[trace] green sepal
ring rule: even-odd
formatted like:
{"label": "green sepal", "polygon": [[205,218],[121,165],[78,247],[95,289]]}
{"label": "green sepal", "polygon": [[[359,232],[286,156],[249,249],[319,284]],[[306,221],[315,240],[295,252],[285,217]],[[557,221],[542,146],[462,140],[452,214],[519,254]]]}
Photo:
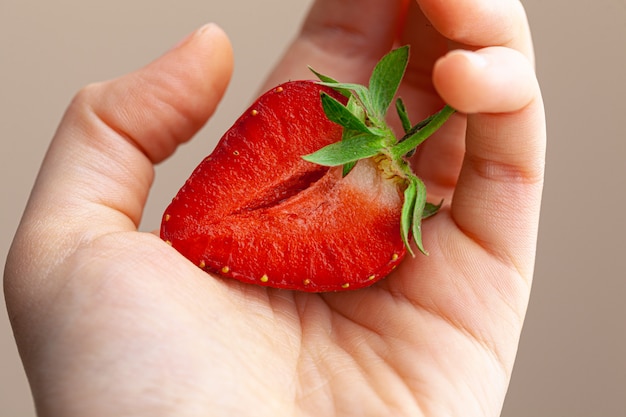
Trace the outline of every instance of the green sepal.
{"label": "green sepal", "polygon": [[371,102],[368,89],[363,85],[351,83],[341,83],[331,77],[318,72],[309,66],[309,70],[320,80],[320,84],[331,88],[348,98],[356,97],[361,103],[362,107],[369,108]]}
{"label": "green sepal", "polygon": [[[320,73],[316,71],[316,70],[309,66],[309,70],[323,83],[321,84],[328,85],[326,86],[340,83],[336,80],[326,75]],[[352,97],[352,92],[349,90],[341,89],[336,90],[343,95],[348,98]]]}
{"label": "green sepal", "polygon": [[360,103],[354,96],[350,96],[350,97],[345,107],[356,117],[364,123],[366,119],[367,115],[365,110]]}
{"label": "green sepal", "polygon": [[396,101],[396,110],[402,125],[405,134],[408,134],[412,128],[412,125],[405,106],[403,101],[400,97]]}
{"label": "green sepal", "polygon": [[384,140],[382,137],[369,134],[360,134],[326,146],[311,154],[305,155],[302,158],[310,162],[325,166],[337,166],[346,164],[357,161],[361,159],[369,158],[379,153],[384,147]]}
{"label": "green sepal", "polygon": [[413,218],[413,214],[416,200],[417,190],[415,181],[410,181],[404,192],[404,201],[401,213],[401,237],[404,244],[411,256],[415,256],[410,244],[409,239]]}
{"label": "green sepal", "polygon": [[358,161],[354,161],[346,163],[343,165],[342,176],[343,177],[344,177],[348,175],[352,170],[354,168]]}
{"label": "green sepal", "polygon": [[422,216],[422,220],[432,216],[436,214],[442,206],[443,204],[443,200],[441,200],[438,204],[434,204],[432,203],[426,202]]}
{"label": "green sepal", "polygon": [[340,102],[334,98],[323,92],[322,91],[321,96],[322,107],[328,119],[340,125],[346,129],[360,132],[362,133],[373,134],[374,132],[367,127],[363,121]]}
{"label": "green sepal", "polygon": [[[364,111],[360,105],[356,101],[353,96],[351,96],[346,106],[350,111],[358,117],[364,118]],[[347,163],[343,165],[342,173],[342,177],[346,177],[352,170],[356,165],[358,161],[353,161]],[[342,133],[342,140],[349,140],[353,137],[358,135],[358,132],[351,131],[344,129]]]}
{"label": "green sepal", "polygon": [[349,96],[347,94],[354,96],[360,103],[363,108],[367,110],[372,108],[369,90],[364,86],[359,84],[349,83],[327,82],[320,82],[320,84],[334,89],[340,93],[344,95]]}
{"label": "green sepal", "polygon": [[421,222],[425,214],[431,215],[439,208],[435,209],[436,206],[426,202],[426,188],[422,180],[415,175],[411,175],[407,178],[409,182],[404,192],[404,201],[401,213],[401,237],[403,242],[409,253],[413,256],[415,255],[410,245],[409,239],[410,233],[420,252],[426,255],[428,254],[423,245],[422,239]]}
{"label": "green sepal", "polygon": [[[404,131],[405,133],[405,137],[409,136],[412,129],[413,129],[409,116],[403,101],[400,97],[396,101],[396,109]],[[409,158],[412,157],[416,149],[412,149],[414,150],[409,151],[405,156]]]}
{"label": "green sepal", "polygon": [[338,83],[338,81],[329,76],[320,73],[314,69],[310,66],[308,66],[308,69],[321,81],[325,83]]}
{"label": "green sepal", "polygon": [[416,187],[416,195],[412,218],[412,230],[413,238],[418,248],[424,255],[428,255],[428,253],[423,246],[421,225],[425,208],[427,191],[426,192],[426,187],[422,180],[415,176],[413,176],[410,182],[414,182]]}
{"label": "green sepal", "polygon": [[409,46],[404,46],[393,50],[385,55],[377,64],[374,69],[370,78],[369,85],[369,94],[372,106],[371,110],[376,118],[383,120],[392,101],[398,89],[405,72],[409,58]]}

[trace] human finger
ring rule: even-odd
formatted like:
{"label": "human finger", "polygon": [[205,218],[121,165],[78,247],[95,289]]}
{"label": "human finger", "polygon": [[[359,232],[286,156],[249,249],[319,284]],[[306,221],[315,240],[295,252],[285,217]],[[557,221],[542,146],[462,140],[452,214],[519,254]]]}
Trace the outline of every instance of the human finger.
{"label": "human finger", "polygon": [[465,155],[452,202],[452,216],[459,228],[482,246],[529,277],[532,268],[543,179],[546,139],[544,110],[539,87],[531,62],[520,52],[506,47],[489,47],[474,52],[462,51],[451,52],[435,65],[434,82],[443,98],[451,105],[461,111],[468,113],[465,144]]}
{"label": "human finger", "polygon": [[[401,92],[409,112],[419,120],[437,111],[446,102],[452,99],[460,110],[470,111],[469,103],[460,103],[458,99],[464,94],[460,85],[453,86],[451,82],[446,82],[444,72],[433,73],[436,63],[451,50],[459,49],[476,50],[486,46],[499,45],[518,50],[533,63],[532,42],[524,10],[518,0],[463,0],[458,2],[423,0],[411,1],[406,25],[402,34],[401,43],[412,44],[412,56]],[[414,167],[427,184],[431,198],[449,200],[454,190],[465,151],[465,118],[456,114],[447,124],[419,149],[414,160]],[[441,84],[447,85],[446,95],[442,100],[439,88]],[[496,101],[501,95],[496,94],[491,97]],[[472,86],[466,83],[463,88]],[[522,68],[526,68],[525,61]]]}
{"label": "human finger", "polygon": [[5,283],[7,289],[13,288],[12,294],[23,293],[33,288],[55,283],[47,279],[48,273],[56,269],[82,245],[88,245],[99,237],[112,232],[136,230],[153,177],[153,165],[173,152],[177,145],[189,139],[212,113],[224,90],[231,71],[231,50],[225,34],[213,24],[195,32],[179,45],[143,69],[111,81],[88,86],[77,95],[68,109],[47,153],[7,259]]}
{"label": "human finger", "polygon": [[487,47],[474,52],[463,50],[453,50],[436,63],[433,78],[433,82],[444,101],[462,113],[501,113],[512,112],[531,101],[538,91],[537,82],[532,65],[525,56],[509,48],[497,47]]}
{"label": "human finger", "polygon": [[106,229],[134,228],[138,224],[153,176],[152,165],[168,157],[179,144],[188,140],[208,119],[220,100],[230,76],[232,64],[230,45],[221,29],[211,24],[197,30],[176,47],[142,69],[116,79],[87,86],[78,93],[69,107],[51,144],[36,183],[26,217],[48,216],[68,218],[68,208],[76,208],[75,219],[79,219],[85,210],[89,212],[89,228],[93,230],[98,225]]}
{"label": "human finger", "polygon": [[397,37],[398,27],[403,23],[403,11],[406,7],[406,0],[345,0],[341,1],[327,0],[316,0],[311,7],[299,33],[273,71],[262,88],[267,89],[281,82],[291,79],[304,79],[313,78],[306,66],[311,66],[317,70],[345,82],[367,83],[371,71],[377,61],[391,49]]}
{"label": "human finger", "polygon": [[489,46],[503,46],[517,50],[523,54],[532,62],[534,58],[532,40],[523,4],[518,0],[416,0],[423,12],[439,33],[456,44],[477,48]]}

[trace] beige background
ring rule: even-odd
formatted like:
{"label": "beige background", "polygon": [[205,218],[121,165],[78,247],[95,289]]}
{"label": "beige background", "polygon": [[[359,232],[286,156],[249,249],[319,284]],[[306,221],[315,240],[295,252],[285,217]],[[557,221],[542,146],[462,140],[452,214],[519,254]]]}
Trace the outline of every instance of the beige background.
{"label": "beige background", "polygon": [[[503,415],[507,417],[530,416],[626,416],[626,139],[622,122],[626,117],[626,0],[524,0],[533,27],[538,59],[538,70],[546,101],[549,126],[548,166],[535,285],[516,368]],[[147,208],[144,228],[155,228],[162,209],[201,157],[209,152],[219,136],[255,94],[255,89],[298,27],[310,0],[221,1],[181,0],[174,1],[132,0],[83,1],[75,0],[0,0],[0,120],[1,124],[0,173],[1,194],[0,257],[4,259],[50,137],[74,92],[88,82],[114,77],[143,65],[205,21],[216,21],[231,35],[236,57],[236,72],[230,88],[217,114],[197,140],[179,150],[175,157],[158,168],[157,182]],[[0,416],[34,416],[28,389],[14,344],[5,311],[0,309]]]}

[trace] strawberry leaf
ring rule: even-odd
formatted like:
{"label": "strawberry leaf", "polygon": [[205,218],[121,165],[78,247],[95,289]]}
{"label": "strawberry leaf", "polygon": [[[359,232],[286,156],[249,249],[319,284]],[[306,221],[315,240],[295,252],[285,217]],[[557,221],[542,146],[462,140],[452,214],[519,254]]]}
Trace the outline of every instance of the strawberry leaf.
{"label": "strawberry leaf", "polygon": [[322,105],[325,113],[328,119],[342,126],[347,129],[369,134],[373,133],[358,116],[353,113],[344,105],[334,98],[323,92],[321,96]]}
{"label": "strawberry leaf", "polygon": [[360,134],[326,146],[315,152],[301,157],[310,162],[325,166],[337,166],[346,164],[374,156],[384,148],[384,143],[382,137],[369,134]]}
{"label": "strawberry leaf", "polygon": [[397,91],[407,66],[409,57],[409,46],[404,46],[393,50],[387,54],[378,62],[373,71],[369,83],[369,90],[372,107],[371,108],[374,116],[381,120],[384,118],[391,103]]}

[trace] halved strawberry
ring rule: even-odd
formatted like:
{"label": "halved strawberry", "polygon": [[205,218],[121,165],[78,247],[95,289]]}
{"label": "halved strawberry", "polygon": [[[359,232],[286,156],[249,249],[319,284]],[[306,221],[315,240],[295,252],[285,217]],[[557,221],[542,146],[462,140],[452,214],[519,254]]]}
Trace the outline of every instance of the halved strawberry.
{"label": "halved strawberry", "polygon": [[450,108],[412,127],[400,101],[397,108],[406,131],[405,137],[398,141],[384,121],[386,111],[395,94],[408,60],[408,48],[404,47],[389,53],[375,68],[369,88],[357,85],[340,83],[317,73],[322,82],[306,81],[287,82],[263,94],[235,123],[224,135],[213,152],[195,170],[164,213],[160,236],[201,269],[246,282],[281,288],[316,292],[355,289],[370,285],[388,274],[403,258],[409,246],[408,237],[411,233],[422,251],[420,225],[422,218],[436,212],[437,206],[426,203],[423,183],[411,172],[405,157],[450,115]]}

